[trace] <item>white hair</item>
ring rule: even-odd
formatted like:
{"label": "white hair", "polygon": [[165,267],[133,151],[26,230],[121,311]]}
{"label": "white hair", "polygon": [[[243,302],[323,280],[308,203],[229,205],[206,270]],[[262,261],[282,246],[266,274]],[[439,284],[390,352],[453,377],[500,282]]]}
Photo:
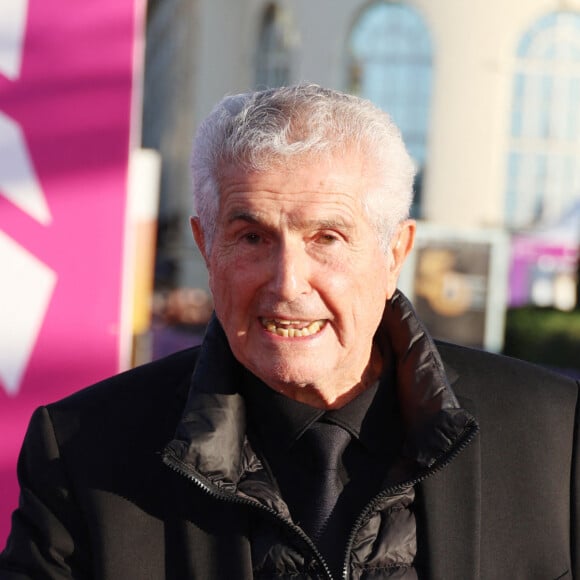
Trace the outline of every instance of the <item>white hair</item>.
{"label": "white hair", "polygon": [[220,171],[225,165],[249,172],[272,172],[284,164],[309,161],[314,156],[337,156],[358,152],[369,162],[381,182],[377,191],[369,191],[361,202],[385,252],[397,225],[408,217],[412,198],[412,191],[415,168],[402,140],[401,134],[389,115],[367,100],[311,84],[270,89],[225,97],[199,126],[193,145],[192,166],[194,204],[209,250],[215,231],[219,206],[220,184]]}

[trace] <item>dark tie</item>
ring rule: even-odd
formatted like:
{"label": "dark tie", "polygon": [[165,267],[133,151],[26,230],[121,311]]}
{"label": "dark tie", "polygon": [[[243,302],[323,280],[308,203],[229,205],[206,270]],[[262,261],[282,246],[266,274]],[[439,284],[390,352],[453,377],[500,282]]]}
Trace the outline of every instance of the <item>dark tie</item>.
{"label": "dark tie", "polygon": [[343,480],[342,455],[350,440],[350,434],[340,426],[330,423],[316,422],[301,436],[301,450],[312,459],[312,469],[308,476],[309,482],[305,490],[305,496],[300,510],[301,514],[300,520],[303,528],[313,539],[318,540],[322,534],[336,504],[344,485]]}

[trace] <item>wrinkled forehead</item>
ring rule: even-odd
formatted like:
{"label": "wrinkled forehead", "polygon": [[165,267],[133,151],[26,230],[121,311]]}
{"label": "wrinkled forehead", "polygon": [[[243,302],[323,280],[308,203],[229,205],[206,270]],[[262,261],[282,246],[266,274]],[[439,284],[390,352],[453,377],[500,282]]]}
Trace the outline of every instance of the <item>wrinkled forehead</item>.
{"label": "wrinkled forehead", "polygon": [[352,153],[347,155],[331,155],[295,158],[289,163],[272,163],[267,169],[257,170],[239,164],[224,166],[220,175],[219,194],[219,209],[220,219],[228,219],[225,214],[245,212],[258,215],[263,210],[275,208],[283,212],[292,211],[293,216],[301,207],[304,214],[310,213],[335,215],[338,209],[347,210],[357,216],[368,220],[369,200],[381,191],[382,181],[373,174],[373,169],[365,156]]}

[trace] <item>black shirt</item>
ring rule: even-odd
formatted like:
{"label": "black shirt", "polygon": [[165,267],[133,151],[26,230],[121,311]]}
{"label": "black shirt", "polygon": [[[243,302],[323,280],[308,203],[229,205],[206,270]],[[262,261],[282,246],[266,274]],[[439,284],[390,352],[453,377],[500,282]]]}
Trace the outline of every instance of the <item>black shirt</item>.
{"label": "black shirt", "polygon": [[305,504],[309,477],[313,477],[308,449],[300,445],[301,436],[316,421],[331,422],[350,432],[351,440],[343,454],[340,475],[343,485],[335,510],[322,537],[314,541],[333,569],[337,573],[343,561],[347,542],[354,523],[366,504],[380,491],[388,469],[393,463],[401,448],[402,430],[394,381],[390,375],[385,376],[339,409],[325,411],[293,400],[271,389],[248,372],[242,390],[248,413],[248,437],[276,482],[295,522],[301,526],[301,510]]}

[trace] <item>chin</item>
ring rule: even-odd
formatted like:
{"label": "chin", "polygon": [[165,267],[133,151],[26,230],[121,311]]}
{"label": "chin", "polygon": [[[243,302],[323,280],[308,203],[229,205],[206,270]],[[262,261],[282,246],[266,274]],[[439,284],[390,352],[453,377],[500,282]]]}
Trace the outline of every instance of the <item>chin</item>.
{"label": "chin", "polygon": [[332,372],[328,363],[323,369],[319,363],[325,359],[320,356],[314,356],[312,352],[302,356],[288,357],[287,353],[271,352],[267,356],[259,358],[247,357],[238,358],[251,372],[272,388],[280,392],[286,389],[298,389],[319,384]]}
{"label": "chin", "polygon": [[283,392],[290,389],[291,390],[301,389],[319,384],[322,378],[321,374],[309,372],[303,369],[286,369],[283,371],[279,370],[273,371],[269,368],[269,372],[264,376],[263,380],[277,390]]}

